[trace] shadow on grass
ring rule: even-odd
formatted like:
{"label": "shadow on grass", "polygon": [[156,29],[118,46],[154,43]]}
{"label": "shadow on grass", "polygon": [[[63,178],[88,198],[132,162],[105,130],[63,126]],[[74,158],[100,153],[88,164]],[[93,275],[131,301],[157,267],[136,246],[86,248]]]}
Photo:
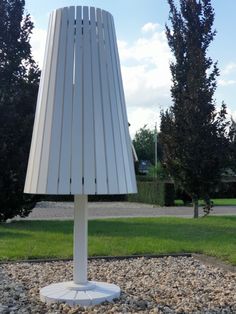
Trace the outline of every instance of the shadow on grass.
{"label": "shadow on grass", "polygon": [[11,239],[22,238],[26,238],[30,236],[29,234],[21,232],[21,233],[14,232],[10,231],[9,230],[5,231],[0,230],[0,240],[2,240],[4,238]]}
{"label": "shadow on grass", "polygon": [[[89,224],[89,236],[102,236],[106,237],[113,236],[123,237],[124,236],[129,238],[142,236],[140,237],[156,238],[168,240],[180,240],[181,238],[186,241],[193,241],[213,238],[214,242],[219,236],[222,240],[229,237],[234,243],[233,237],[236,233],[236,217],[234,218],[235,226],[227,224],[223,226],[215,224],[208,224],[202,221],[193,221],[192,223],[188,222],[188,224],[184,223],[177,219],[175,222],[166,220],[166,222],[162,220],[158,221],[158,220],[147,222],[142,221],[138,222],[106,221],[91,221]],[[228,218],[225,220],[229,220]],[[235,241],[236,244],[236,238]]]}
{"label": "shadow on grass", "polygon": [[[236,233],[236,217],[224,216],[226,217],[211,217],[195,220],[179,218],[143,218],[121,219],[113,219],[89,221],[89,235],[93,237],[125,237],[130,239],[140,237],[156,238],[164,240],[184,240],[185,242],[209,240],[227,242],[236,243],[236,239],[234,236]],[[0,237],[10,238],[27,237],[36,232],[41,233],[49,233],[58,234],[58,236],[73,234],[73,221],[15,221],[10,224],[0,224]]]}
{"label": "shadow on grass", "polygon": [[5,232],[11,233],[15,230],[19,232],[21,232],[16,234],[18,235],[22,232],[28,232],[28,234],[32,233],[33,232],[40,232],[44,233],[46,232],[51,233],[72,234],[73,232],[73,221],[34,221],[27,220],[23,221],[14,221],[10,223],[0,223],[0,233],[2,228]]}

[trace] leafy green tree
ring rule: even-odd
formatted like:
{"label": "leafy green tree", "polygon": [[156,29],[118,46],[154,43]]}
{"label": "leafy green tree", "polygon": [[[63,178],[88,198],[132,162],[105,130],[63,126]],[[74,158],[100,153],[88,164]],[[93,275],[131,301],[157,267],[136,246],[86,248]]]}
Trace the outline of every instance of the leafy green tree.
{"label": "leafy green tree", "polygon": [[216,112],[214,93],[216,89],[216,79],[219,74],[217,64],[207,55],[208,47],[216,35],[216,31],[212,29],[214,20],[214,11],[211,4],[211,0],[180,0],[180,10],[176,6],[173,0],[168,0],[170,12],[169,18],[173,28],[166,27],[166,33],[169,45],[175,58],[170,67],[173,82],[171,92],[173,103],[169,110],[161,113],[161,131],[160,138],[164,153],[164,162],[168,171],[177,185],[184,189],[192,198],[194,206],[194,217],[198,218],[198,204],[199,196],[206,200],[206,208],[211,209],[210,195],[220,180],[222,170],[225,166],[228,152],[228,140],[226,133],[228,122],[226,122],[226,107],[223,102],[220,112]]}
{"label": "leafy green tree", "polygon": [[33,28],[33,24],[29,14],[24,15],[25,0],[1,0],[0,5],[0,111],[0,221],[4,221],[17,215],[24,216],[28,214],[34,202],[34,198],[23,194],[23,190],[27,164],[31,138],[34,115],[40,72],[32,57],[31,53],[30,36]]}
{"label": "leafy green tree", "polygon": [[[133,144],[134,146],[139,160],[146,160],[150,161],[153,166],[155,163],[155,137],[156,135],[158,139],[158,134],[156,134],[155,130],[152,130],[148,129],[146,125],[145,126],[141,128],[137,131],[133,140]],[[162,155],[162,150],[159,142],[157,139],[157,156],[159,160],[161,159]]]}
{"label": "leafy green tree", "polygon": [[159,181],[169,180],[171,179],[168,174],[166,170],[163,166],[163,165],[159,160],[155,166],[153,164],[149,169],[148,176],[155,178]]}
{"label": "leafy green tree", "polygon": [[144,127],[139,129],[136,133],[134,138],[133,143],[134,146],[139,160],[147,160],[154,164],[155,153],[154,150],[154,131],[148,129],[146,125]]}

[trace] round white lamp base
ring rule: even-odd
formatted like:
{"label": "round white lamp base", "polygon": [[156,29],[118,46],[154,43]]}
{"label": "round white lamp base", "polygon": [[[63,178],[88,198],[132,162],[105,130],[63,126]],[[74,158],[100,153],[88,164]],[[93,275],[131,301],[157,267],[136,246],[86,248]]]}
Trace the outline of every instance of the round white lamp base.
{"label": "round white lamp base", "polygon": [[69,282],[65,282],[52,284],[45,287],[40,290],[40,297],[41,301],[48,303],[65,303],[71,306],[79,305],[86,306],[99,304],[105,301],[111,301],[116,298],[119,298],[120,294],[120,288],[116,285],[103,282],[90,281],[85,285],[77,285],[71,281]]}

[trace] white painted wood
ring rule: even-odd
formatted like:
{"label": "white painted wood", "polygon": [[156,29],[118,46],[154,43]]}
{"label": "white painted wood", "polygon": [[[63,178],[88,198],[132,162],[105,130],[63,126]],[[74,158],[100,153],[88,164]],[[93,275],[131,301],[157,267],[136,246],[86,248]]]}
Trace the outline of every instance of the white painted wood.
{"label": "white painted wood", "polygon": [[[37,138],[37,144],[35,150],[34,167],[34,171],[38,174],[37,176],[33,175],[32,178],[31,185],[33,190],[39,190],[38,182],[39,178],[40,167],[41,163],[45,163],[46,161],[41,159],[43,146],[43,141],[45,129],[45,123],[47,112],[48,107],[47,105],[47,101],[49,89],[49,83],[51,67],[53,56],[53,41],[55,29],[55,17],[56,13],[55,10],[52,14],[52,24],[50,34],[49,42],[48,53],[45,70],[45,78],[43,82],[43,86],[42,97],[40,101],[41,110],[40,111],[38,131]],[[46,193],[45,189],[44,188],[41,192],[42,193]]]}
{"label": "white painted wood", "polygon": [[126,176],[124,166],[124,159],[122,147],[121,134],[120,128],[124,126],[120,123],[118,115],[118,99],[117,94],[118,90],[116,90],[115,86],[113,69],[112,64],[112,57],[111,44],[108,27],[108,17],[109,13],[103,10],[102,11],[102,18],[104,26],[105,55],[107,62],[107,74],[108,86],[109,102],[111,113],[111,122],[113,129],[114,145],[115,155],[115,159],[117,171],[118,186],[120,194],[124,193],[127,189],[126,184]]}
{"label": "white painted wood", "polygon": [[75,195],[74,206],[74,262],[73,281],[59,283],[55,283],[45,287],[40,290],[40,300],[47,303],[54,303],[63,302],[72,306],[80,304],[81,305],[86,306],[98,304],[105,301],[110,301],[120,296],[120,288],[113,284],[109,284],[102,282],[88,281],[87,278],[87,226],[87,195]]}
{"label": "white painted wood", "polygon": [[101,90],[100,72],[99,65],[99,55],[98,44],[96,19],[96,15],[95,8],[91,7],[90,10],[91,34],[91,40],[92,62],[92,71],[93,93],[94,117],[94,132],[95,152],[95,156],[96,182],[96,194],[108,194],[107,183],[107,177],[106,154],[105,148],[104,127],[104,123],[107,123],[103,119],[102,99]]}
{"label": "white painted wood", "polygon": [[52,103],[52,105],[47,107],[43,137],[42,153],[41,158],[42,162],[40,163],[39,176],[38,185],[38,189],[44,193],[46,192],[47,181],[48,175],[48,166],[49,160],[50,144],[52,125],[52,121],[55,102],[54,100],[55,94],[55,86],[57,75],[57,66],[59,46],[60,25],[61,21],[61,10],[57,10],[55,13],[55,28],[53,40],[51,68],[50,70],[48,94],[47,97],[47,103]]}
{"label": "white painted wood", "polygon": [[55,283],[40,289],[40,297],[41,301],[49,304],[56,303],[65,303],[71,306],[81,305],[82,306],[89,306],[99,304],[105,301],[111,301],[116,298],[119,298],[120,294],[120,288],[113,284],[103,282],[99,282],[91,281],[91,283],[94,288],[89,290],[84,289],[83,291],[79,290],[75,290],[71,289],[71,285],[73,285],[73,282],[69,282]]}
{"label": "white painted wood", "polygon": [[93,86],[92,79],[91,56],[91,37],[89,16],[88,7],[83,7],[83,34],[84,40],[83,63],[83,141],[83,145],[84,163],[83,167],[84,173],[84,194],[95,194],[95,163],[94,140],[94,121],[93,98]]}
{"label": "white painted wood", "polygon": [[115,153],[113,132],[113,128],[111,118],[111,113],[109,104],[108,83],[107,73],[106,69],[107,65],[105,56],[104,35],[104,31],[102,19],[101,9],[96,9],[97,15],[98,37],[99,54],[100,72],[101,94],[102,94],[103,114],[104,125],[106,156],[107,170],[108,194],[114,194],[118,192],[119,195],[117,176],[118,175],[116,167]]}
{"label": "white painted wood", "polygon": [[88,230],[87,225],[88,225],[87,212],[87,195],[75,195],[74,198],[74,256],[74,261],[73,280],[75,284],[82,285],[87,285],[87,248],[88,244],[87,237]]}
{"label": "white painted wood", "polygon": [[[129,175],[127,172],[127,187],[128,193],[137,193],[137,189],[135,173],[131,146],[132,148],[132,144],[128,128],[128,121],[126,109],[124,92],[122,78],[120,64],[118,51],[116,35],[115,30],[113,17],[110,14],[110,25],[113,36],[113,48],[115,53],[116,59],[116,69],[118,77],[119,84],[119,88],[121,100],[121,106],[120,106],[122,111],[124,124],[124,130],[126,135],[126,147],[128,155],[129,165]],[[125,126],[126,121],[127,123],[127,127],[125,127]]]}
{"label": "white painted wood", "polygon": [[64,95],[62,119],[63,119],[62,126],[61,143],[60,158],[59,179],[58,194],[70,194],[70,190],[71,156],[71,145],[72,123],[72,114],[73,92],[73,70],[74,48],[74,35],[75,7],[69,7],[68,10],[67,30],[66,53],[65,60],[66,58],[64,85]]}
{"label": "white painted wood", "polygon": [[60,33],[59,46],[57,68],[57,78],[55,86],[55,95],[54,104],[48,104],[49,106],[52,105],[54,106],[53,118],[52,123],[51,139],[50,146],[49,160],[48,173],[47,190],[47,194],[58,194],[59,169],[60,157],[61,138],[62,122],[63,101],[64,85],[65,62],[66,50],[66,45],[65,45],[67,33],[67,27],[66,29],[67,21],[67,16],[66,12],[67,8],[62,8],[64,9],[60,9],[61,13]]}
{"label": "white painted wood", "polygon": [[83,70],[82,66],[83,56],[83,47],[82,24],[82,9],[79,5],[76,10],[76,23],[75,46],[74,74],[74,90],[73,105],[72,128],[72,149],[71,172],[71,180],[72,178],[71,187],[71,194],[83,194],[83,187],[82,183],[83,173],[83,126],[83,114]]}
{"label": "white painted wood", "polygon": [[[43,116],[45,113],[45,105],[43,102],[43,94],[47,92],[47,88],[46,81],[47,77],[46,73],[49,65],[49,61],[51,45],[52,33],[53,13],[51,13],[50,18],[49,27],[49,31],[47,37],[46,50],[45,52],[44,65],[41,77],[38,96],[34,127],[33,135],[30,154],[29,169],[28,174],[29,172],[29,184],[28,191],[31,191],[31,193],[37,193],[38,170],[39,168],[39,158],[37,148],[39,148],[40,142],[42,135],[43,129],[42,122]],[[35,134],[35,139],[34,137]]]}
{"label": "white painted wood", "polygon": [[116,68],[120,66],[116,59],[116,44],[111,23],[112,17],[109,13],[107,16],[107,27],[109,35],[110,41],[111,56],[114,79],[115,89],[116,93],[117,105],[118,118],[120,127],[119,131],[120,131],[121,144],[122,148],[121,150],[122,152],[123,162],[125,174],[126,184],[126,189],[128,190],[130,186],[129,178],[131,174],[130,173],[130,165],[129,161],[130,157],[128,151],[130,147],[128,145],[126,139],[126,134],[125,129],[128,129],[123,127],[127,122],[127,119],[124,119],[122,107],[124,106],[121,95],[121,89],[119,77],[119,72]]}
{"label": "white painted wood", "polygon": [[25,193],[46,194],[119,194],[136,192],[136,186],[130,136],[129,136],[127,116],[113,19],[110,13],[91,7],[66,7],[55,11],[52,15],[50,20],[43,72],[41,79],[30,155],[25,186]]}
{"label": "white painted wood", "polygon": [[35,152],[37,143],[38,135],[39,122],[39,118],[41,114],[41,107],[40,105],[42,96],[44,79],[45,77],[45,72],[47,57],[47,53],[49,45],[50,34],[52,19],[52,14],[50,14],[48,26],[49,32],[48,30],[47,34],[44,57],[43,65],[40,82],[38,94],[36,110],[35,115],[33,132],[32,136],[31,145],[28,163],[27,175],[26,177],[24,190],[27,191],[33,191],[31,187],[31,183],[33,174],[33,167],[35,156]]}

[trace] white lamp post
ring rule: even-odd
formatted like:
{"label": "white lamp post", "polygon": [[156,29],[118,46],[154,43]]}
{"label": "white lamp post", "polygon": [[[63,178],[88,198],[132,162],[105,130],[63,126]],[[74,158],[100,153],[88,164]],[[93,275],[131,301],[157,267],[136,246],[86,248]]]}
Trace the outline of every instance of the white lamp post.
{"label": "white lamp post", "polygon": [[48,302],[65,302],[72,305],[76,304],[87,305],[96,304],[106,300],[111,300],[120,295],[120,288],[113,284],[94,282],[88,282],[87,277],[87,194],[119,194],[136,193],[136,184],[122,81],[114,24],[112,15],[104,10],[78,6],[59,9],[54,11],[50,16],[44,63],[40,83],[34,127],[24,192],[35,194],[75,194],[74,241],[74,267],[73,282],[55,283],[41,289],[40,294],[42,300]]}

